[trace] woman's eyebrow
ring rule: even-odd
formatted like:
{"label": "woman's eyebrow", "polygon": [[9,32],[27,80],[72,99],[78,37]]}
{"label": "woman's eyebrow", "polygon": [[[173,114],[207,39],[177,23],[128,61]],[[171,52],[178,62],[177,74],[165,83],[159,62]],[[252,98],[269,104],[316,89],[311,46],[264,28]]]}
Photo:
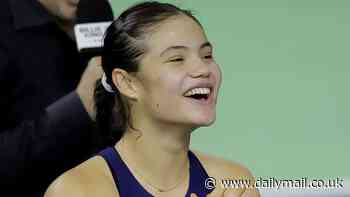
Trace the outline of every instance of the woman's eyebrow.
{"label": "woman's eyebrow", "polygon": [[184,46],[171,46],[165,49],[165,50],[161,52],[160,56],[162,56],[167,52],[171,50],[188,50],[188,47]]}
{"label": "woman's eyebrow", "polygon": [[204,47],[208,47],[213,48],[211,43],[208,41],[204,43],[203,43],[200,48],[201,49],[206,48]]}
{"label": "woman's eyebrow", "polygon": [[[161,52],[160,56],[162,56],[166,53],[171,50],[188,50],[188,47],[186,46],[179,45],[177,46],[171,46],[167,48]],[[200,46],[200,49],[202,49],[206,47],[208,47],[212,48],[212,44],[208,41],[204,43]]]}

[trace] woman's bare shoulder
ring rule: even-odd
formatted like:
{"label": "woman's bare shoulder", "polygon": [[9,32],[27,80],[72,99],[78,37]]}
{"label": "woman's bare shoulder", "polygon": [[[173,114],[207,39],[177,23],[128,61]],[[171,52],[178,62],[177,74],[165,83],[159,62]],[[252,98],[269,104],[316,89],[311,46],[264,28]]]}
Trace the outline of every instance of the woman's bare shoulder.
{"label": "woman's bare shoulder", "polygon": [[83,197],[111,196],[118,197],[119,195],[115,188],[113,178],[109,170],[108,166],[102,157],[96,156],[86,161],[72,169],[66,172],[56,179],[49,187],[46,192],[44,197],[59,197],[63,196],[68,197]]}

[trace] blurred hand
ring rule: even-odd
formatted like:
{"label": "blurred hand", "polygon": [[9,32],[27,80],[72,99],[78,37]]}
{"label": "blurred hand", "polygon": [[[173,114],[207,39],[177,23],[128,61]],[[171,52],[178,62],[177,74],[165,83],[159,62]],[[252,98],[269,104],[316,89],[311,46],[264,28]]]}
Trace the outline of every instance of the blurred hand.
{"label": "blurred hand", "polygon": [[101,58],[102,57],[99,56],[92,58],[89,62],[87,67],[84,72],[76,89],[76,91],[80,98],[85,108],[89,115],[92,120],[95,120],[95,115],[96,115],[94,107],[94,101],[93,97],[94,93],[95,85],[96,80],[100,79],[102,75],[103,70],[102,69],[101,62]]}

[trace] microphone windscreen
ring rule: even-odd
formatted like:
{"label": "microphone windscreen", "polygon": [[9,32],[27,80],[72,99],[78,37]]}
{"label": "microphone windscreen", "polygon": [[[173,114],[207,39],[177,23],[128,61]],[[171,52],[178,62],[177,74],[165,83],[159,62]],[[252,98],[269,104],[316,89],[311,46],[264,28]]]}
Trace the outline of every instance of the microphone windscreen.
{"label": "microphone windscreen", "polygon": [[78,5],[77,14],[76,12],[77,19],[76,23],[78,24],[85,23],[92,23],[99,22],[112,21],[114,17],[112,8],[108,0],[80,0]]}
{"label": "microphone windscreen", "polygon": [[101,55],[102,48],[103,44],[103,37],[106,30],[113,20],[114,18],[113,11],[111,6],[108,0],[80,0],[78,6],[76,16],[76,24],[74,28],[75,36],[79,52],[84,53],[88,53],[92,56]]}

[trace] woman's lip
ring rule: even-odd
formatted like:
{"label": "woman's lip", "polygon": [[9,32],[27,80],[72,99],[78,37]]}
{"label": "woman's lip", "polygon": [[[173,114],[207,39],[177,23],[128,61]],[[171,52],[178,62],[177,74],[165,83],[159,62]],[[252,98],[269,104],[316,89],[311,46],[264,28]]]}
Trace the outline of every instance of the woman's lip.
{"label": "woman's lip", "polygon": [[193,86],[187,89],[184,93],[184,95],[189,91],[196,88],[209,88],[211,92],[212,92],[215,86],[214,83],[206,82],[204,83],[200,83]]}
{"label": "woman's lip", "polygon": [[194,102],[202,104],[209,105],[213,104],[215,99],[214,96],[214,91],[211,91],[208,97],[206,98],[208,99],[196,99],[189,97],[185,97],[189,99],[190,99]]}

